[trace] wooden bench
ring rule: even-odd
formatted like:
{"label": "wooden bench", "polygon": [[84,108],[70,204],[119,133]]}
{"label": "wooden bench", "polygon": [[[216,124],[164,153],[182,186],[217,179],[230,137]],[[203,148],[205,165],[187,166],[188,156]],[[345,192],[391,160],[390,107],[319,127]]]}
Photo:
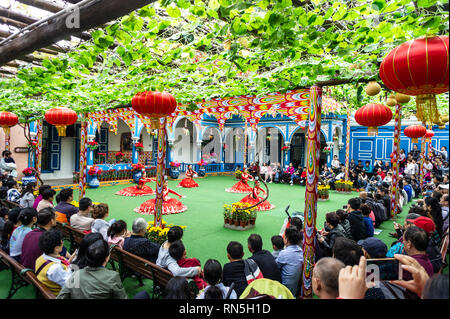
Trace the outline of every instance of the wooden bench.
{"label": "wooden bench", "polygon": [[9,209],[16,208],[14,207],[19,207],[20,209],[20,205],[17,203],[2,199],[0,201],[0,205]]}
{"label": "wooden bench", "polygon": [[[153,284],[152,294],[152,298],[157,298],[161,297],[167,283],[173,276],[171,272],[143,258],[129,252],[115,245],[111,245],[110,264],[115,271],[116,269],[114,262],[118,262],[118,270],[122,281],[129,277],[137,274],[137,276],[141,286],[143,285],[142,281],[142,277],[152,280]],[[77,248],[85,235],[82,231],[72,228],[70,225],[57,222],[57,228],[61,230],[66,238],[70,240],[71,253]],[[198,289],[193,280],[188,280],[189,285],[191,290],[194,295],[197,295]]]}
{"label": "wooden bench", "polygon": [[55,299],[56,297],[50,290],[50,289],[40,282],[37,278],[32,269],[26,268],[11,257],[7,253],[0,249],[0,261],[8,267],[11,271],[11,284],[8,295],[5,299],[11,299],[18,290],[23,287],[27,286],[31,284],[35,289],[36,299]]}

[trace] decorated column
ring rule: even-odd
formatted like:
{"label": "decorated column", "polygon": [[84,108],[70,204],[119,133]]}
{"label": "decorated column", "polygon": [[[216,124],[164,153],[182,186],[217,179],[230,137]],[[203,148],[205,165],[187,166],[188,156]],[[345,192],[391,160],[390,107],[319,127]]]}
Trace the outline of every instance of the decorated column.
{"label": "decorated column", "polygon": [[419,180],[420,188],[423,189],[424,181],[424,166],[425,154],[426,144],[426,140],[425,136],[421,138],[421,150],[420,155],[419,176]]}
{"label": "decorated column", "polygon": [[401,126],[401,106],[398,102],[395,107],[395,112],[394,119],[395,123],[394,130],[394,139],[392,157],[392,168],[393,174],[392,178],[391,201],[391,218],[395,218],[398,212],[398,177],[399,173],[398,154],[400,144]]}
{"label": "decorated column", "polygon": [[159,119],[158,139],[157,162],[157,168],[156,175],[157,179],[156,184],[156,198],[155,209],[154,224],[157,228],[162,226],[163,202],[163,187],[165,180],[165,168],[166,146],[166,117],[164,117]]}
{"label": "decorated column", "polygon": [[314,262],[314,241],[316,234],[317,198],[318,198],[317,187],[319,179],[320,143],[320,124],[322,97],[322,87],[314,86],[310,89],[311,103],[309,113],[309,118],[307,146],[307,160],[306,162],[307,174],[305,200],[304,221],[304,235],[303,252],[304,256],[302,288],[303,298],[312,298],[312,273]]}
{"label": "decorated column", "polygon": [[351,125],[350,110],[348,106],[347,107],[347,116],[346,135],[346,144],[345,163],[345,181],[348,181],[349,177],[349,166],[350,158],[349,160],[350,154],[350,128],[351,130],[350,123]]}
{"label": "decorated column", "polygon": [[3,128],[5,136],[5,150],[10,150],[10,128],[15,125],[18,124],[18,117],[16,114],[9,112],[3,111],[1,112],[0,113],[0,126]]}
{"label": "decorated column", "polygon": [[37,120],[36,123],[36,138],[37,142],[35,152],[35,156],[34,162],[36,171],[37,171],[39,175],[41,172],[41,165],[42,161],[41,157],[42,151],[42,146],[43,126],[43,121],[41,120]]}
{"label": "decorated column", "polygon": [[80,159],[79,168],[79,195],[78,200],[80,200],[85,196],[86,186],[86,180],[87,158],[87,131],[88,123],[84,119],[84,117],[81,118],[80,141],[80,152],[79,161]]}
{"label": "decorated column", "polygon": [[243,162],[243,166],[244,168],[247,164],[247,127],[248,123],[246,119],[244,119],[245,123],[244,136],[244,147]]}

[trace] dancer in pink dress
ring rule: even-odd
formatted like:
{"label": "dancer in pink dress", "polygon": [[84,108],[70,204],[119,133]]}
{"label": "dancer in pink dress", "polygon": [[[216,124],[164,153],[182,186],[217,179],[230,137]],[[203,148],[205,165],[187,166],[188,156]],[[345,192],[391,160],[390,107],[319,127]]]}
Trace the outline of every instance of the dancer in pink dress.
{"label": "dancer in pink dress", "polygon": [[[175,214],[183,212],[187,210],[187,207],[177,199],[168,197],[170,192],[180,198],[184,197],[183,196],[172,190],[167,187],[167,181],[165,181],[163,189],[163,215],[171,214]],[[153,215],[155,212],[156,197],[146,201],[139,206],[133,210],[138,213],[145,214]]]}
{"label": "dancer in pink dress", "polygon": [[[255,180],[255,185],[253,189],[252,188],[252,193],[240,200],[241,203],[247,203],[253,206],[263,200],[263,198],[259,196],[258,196],[260,192],[265,196],[266,194],[265,190],[260,187],[260,184],[258,180]],[[275,206],[271,204],[267,201],[265,200],[257,206],[257,210],[260,211],[264,211],[269,210],[274,208]]]}
{"label": "dancer in pink dress", "polygon": [[193,177],[199,175],[192,169],[192,165],[188,165],[188,168],[185,174],[186,176],[178,185],[177,187],[192,188],[199,187],[199,185],[194,181]]}
{"label": "dancer in pink dress", "polygon": [[142,176],[139,180],[137,186],[133,186],[127,187],[115,193],[117,195],[132,197],[139,196],[144,196],[151,195],[155,194],[155,192],[151,187],[144,185],[147,183],[156,181],[156,179],[152,178],[148,178],[147,179],[145,170],[143,170]]}

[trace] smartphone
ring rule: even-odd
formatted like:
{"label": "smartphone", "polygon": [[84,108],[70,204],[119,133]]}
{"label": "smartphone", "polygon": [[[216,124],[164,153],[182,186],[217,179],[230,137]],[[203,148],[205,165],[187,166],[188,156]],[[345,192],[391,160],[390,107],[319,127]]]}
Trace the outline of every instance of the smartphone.
{"label": "smartphone", "polygon": [[371,279],[382,281],[393,280],[402,280],[403,276],[403,273],[400,262],[396,259],[392,258],[381,258],[377,259],[366,259],[366,277],[371,276]]}

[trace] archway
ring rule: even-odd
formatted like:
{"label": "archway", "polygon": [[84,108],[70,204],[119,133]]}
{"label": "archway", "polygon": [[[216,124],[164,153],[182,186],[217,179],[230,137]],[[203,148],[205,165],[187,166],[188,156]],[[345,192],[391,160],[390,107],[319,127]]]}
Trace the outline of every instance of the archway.
{"label": "archway", "polygon": [[220,163],[222,158],[221,153],[221,135],[217,127],[207,127],[203,132],[202,136],[202,140],[201,149],[202,159],[210,163]]}
{"label": "archway", "polygon": [[275,163],[282,162],[282,154],[281,149],[284,145],[284,140],[283,135],[280,129],[273,127],[268,126],[266,127],[262,127],[258,129],[257,146],[256,152],[257,158],[260,164],[267,163]]}
{"label": "archway", "polygon": [[193,163],[196,159],[195,155],[196,153],[196,147],[195,143],[196,137],[196,129],[192,122],[186,118],[181,118],[177,123],[175,129],[174,135],[173,154],[173,160],[180,162],[189,163]]}
{"label": "archway", "polygon": [[[226,134],[225,139],[225,163],[244,163],[244,143],[245,139],[244,132],[244,128],[237,127],[232,129]],[[247,146],[249,144],[247,138]],[[247,153],[247,161],[248,159],[248,151]]]}
{"label": "archway", "polygon": [[[297,166],[305,167],[306,165],[307,147],[306,134],[306,128],[299,127],[294,133],[291,138],[290,151],[290,162],[292,162],[294,167],[299,167]],[[326,145],[326,139],[324,134],[321,130],[320,135],[320,146],[321,150],[320,155],[320,161],[319,165],[321,166],[327,163],[327,154],[322,151]]]}

